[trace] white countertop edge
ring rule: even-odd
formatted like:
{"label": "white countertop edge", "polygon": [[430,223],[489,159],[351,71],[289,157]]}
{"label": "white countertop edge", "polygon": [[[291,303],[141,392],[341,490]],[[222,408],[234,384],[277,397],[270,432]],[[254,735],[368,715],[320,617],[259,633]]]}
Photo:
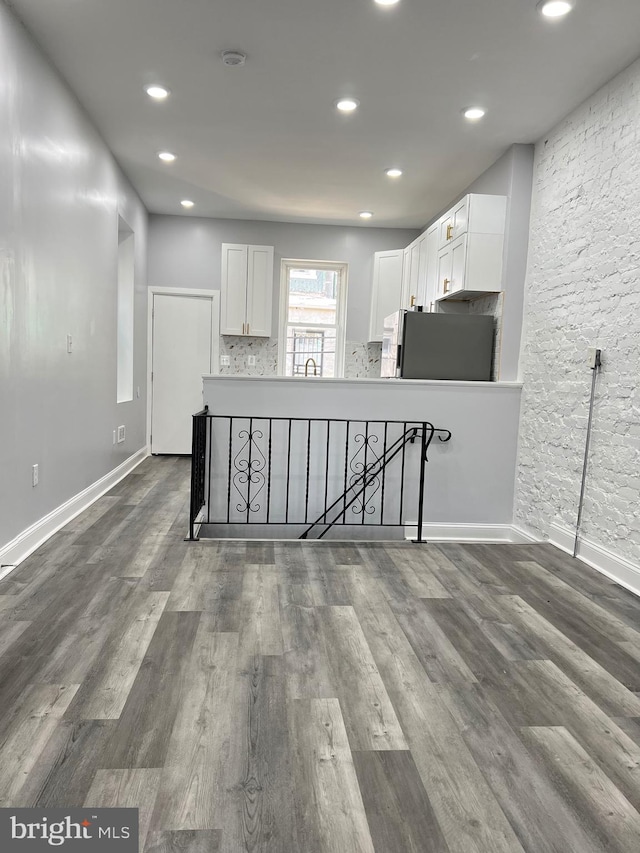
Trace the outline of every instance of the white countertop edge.
{"label": "white countertop edge", "polygon": [[336,378],[264,376],[205,374],[202,380],[231,381],[254,381],[284,383],[308,383],[313,382],[321,384],[346,385],[361,384],[369,386],[378,385],[389,388],[393,387],[397,388],[411,386],[427,386],[439,388],[458,387],[489,389],[520,389],[524,386],[522,382],[455,381],[447,380],[424,380],[377,378]]}

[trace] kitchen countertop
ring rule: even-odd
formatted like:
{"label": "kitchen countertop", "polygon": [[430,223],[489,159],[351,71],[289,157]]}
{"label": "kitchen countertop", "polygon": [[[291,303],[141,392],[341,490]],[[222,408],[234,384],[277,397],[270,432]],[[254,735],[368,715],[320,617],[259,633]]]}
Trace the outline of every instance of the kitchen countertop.
{"label": "kitchen countertop", "polygon": [[311,381],[324,385],[329,384],[337,386],[360,384],[368,386],[379,385],[389,388],[398,387],[405,388],[413,386],[421,387],[430,386],[438,388],[455,387],[482,388],[492,389],[503,388],[518,389],[522,388],[522,382],[517,382],[426,380],[380,378],[344,378],[296,377],[220,374],[208,374],[203,376],[203,380],[230,381],[261,381],[279,383],[298,383],[307,384]]}

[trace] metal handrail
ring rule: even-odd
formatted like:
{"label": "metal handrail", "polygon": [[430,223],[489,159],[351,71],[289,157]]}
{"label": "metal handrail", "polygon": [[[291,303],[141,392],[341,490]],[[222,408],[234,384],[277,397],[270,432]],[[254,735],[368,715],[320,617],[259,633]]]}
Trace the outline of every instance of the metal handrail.
{"label": "metal handrail", "polygon": [[[312,531],[323,528],[318,537],[322,538],[334,525],[398,527],[404,525],[407,504],[417,508],[418,524],[417,541],[422,541],[425,475],[428,449],[436,434],[441,442],[450,441],[451,432],[426,421],[357,420],[342,418],[271,417],[214,415],[206,408],[193,416],[192,468],[189,539],[198,539],[201,525],[271,524],[305,526],[300,539],[306,539]],[[419,469],[408,463],[407,447],[418,439],[420,443]],[[398,466],[390,481],[387,476],[387,468],[396,459]],[[416,482],[417,494],[406,489]],[[350,507],[354,516],[345,518]]]}

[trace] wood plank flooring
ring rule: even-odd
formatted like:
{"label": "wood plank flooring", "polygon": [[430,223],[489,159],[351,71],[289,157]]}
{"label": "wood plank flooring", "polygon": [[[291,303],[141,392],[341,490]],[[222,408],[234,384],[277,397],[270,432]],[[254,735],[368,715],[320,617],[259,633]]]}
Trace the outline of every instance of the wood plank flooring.
{"label": "wood plank flooring", "polygon": [[640,849],[640,599],[548,545],[415,545],[408,543],[186,542],[189,461],[153,457],[45,544],[0,584],[0,806],[132,806],[140,808],[141,853],[234,853],[359,853],[638,853]]}

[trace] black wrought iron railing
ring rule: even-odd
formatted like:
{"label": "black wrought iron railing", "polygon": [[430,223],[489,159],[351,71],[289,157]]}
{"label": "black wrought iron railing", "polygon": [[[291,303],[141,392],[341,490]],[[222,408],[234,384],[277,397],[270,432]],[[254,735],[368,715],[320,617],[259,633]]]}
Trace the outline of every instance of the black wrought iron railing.
{"label": "black wrought iron railing", "polygon": [[189,539],[198,539],[202,525],[231,528],[237,525],[277,525],[298,527],[298,538],[322,538],[334,525],[392,527],[417,526],[417,541],[422,541],[426,466],[430,444],[437,437],[440,442],[450,441],[451,433],[426,421],[412,422],[403,421],[231,416],[213,415],[206,409],[193,416],[193,440]]}

